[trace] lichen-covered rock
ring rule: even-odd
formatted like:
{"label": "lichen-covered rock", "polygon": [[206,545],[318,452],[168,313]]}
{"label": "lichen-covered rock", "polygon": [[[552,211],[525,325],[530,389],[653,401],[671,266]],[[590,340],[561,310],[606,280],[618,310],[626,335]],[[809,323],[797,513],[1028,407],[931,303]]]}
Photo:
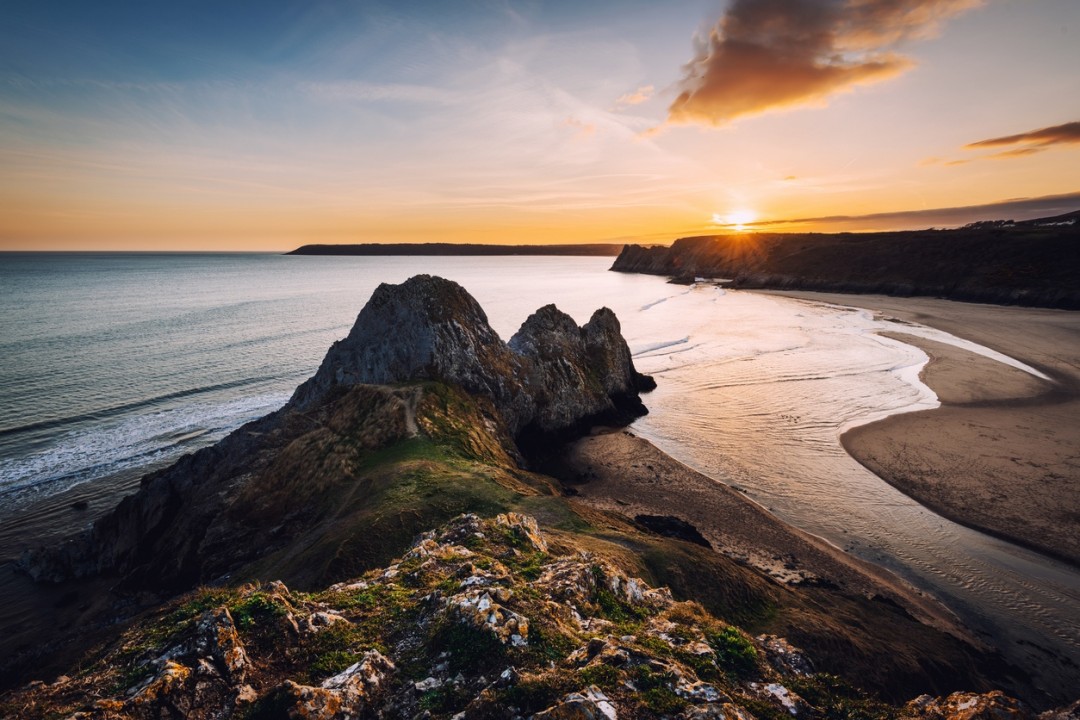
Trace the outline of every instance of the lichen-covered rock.
{"label": "lichen-covered rock", "polygon": [[923,720],[1029,720],[1033,717],[1030,711],[1016,700],[999,691],[993,691],[981,694],[966,692],[954,693],[945,698],[933,698],[924,695],[911,701],[904,708],[906,715]]}
{"label": "lichen-covered rock", "polygon": [[796,693],[781,683],[774,682],[766,683],[755,683],[749,683],[749,688],[762,698],[771,700],[779,705],[791,715],[799,718],[807,716],[811,709],[809,704]]}
{"label": "lichen-covered rock", "polygon": [[[282,717],[342,720],[349,718],[424,718],[431,720],[514,718],[616,720],[620,718],[681,718],[685,720],[756,720],[749,707],[761,718],[859,717],[865,720],[1034,720],[1023,706],[1000,693],[957,693],[947,698],[921,697],[901,710],[860,693],[834,676],[814,674],[807,658],[782,638],[764,635],[754,640],[693,602],[679,602],[619,569],[612,561],[567,545],[565,532],[549,539],[531,517],[509,513],[490,520],[467,514],[421,536],[398,562],[319,592],[292,592],[281,583],[206,589],[121,632],[120,637],[72,673],[0,697],[0,718],[67,717],[99,720],[183,718],[210,720],[238,717]],[[1041,720],[1075,720],[1075,707],[1044,716]]]}
{"label": "lichen-covered rock", "polygon": [[540,552],[547,552],[549,546],[540,531],[535,518],[517,513],[512,512],[504,514],[497,515],[494,520],[496,527],[505,529],[514,534],[534,550]]}
{"label": "lichen-covered rock", "polygon": [[765,654],[767,661],[777,670],[782,673],[804,676],[812,674],[814,670],[813,664],[804,653],[790,644],[786,639],[772,635],[761,635],[756,638],[757,642]]}
{"label": "lichen-covered rock", "polygon": [[624,666],[630,663],[632,656],[636,653],[633,649],[622,644],[618,639],[609,636],[604,638],[593,638],[584,646],[572,652],[567,658],[567,662],[580,665],[597,663],[615,666]]}
{"label": "lichen-covered rock", "polygon": [[324,681],[317,687],[301,685],[290,680],[285,682],[281,691],[286,699],[288,717],[308,720],[345,720],[359,716],[366,710],[384,689],[388,678],[396,669],[391,661],[376,650],[366,652],[362,660],[352,665],[342,672]]}
{"label": "lichen-covered rock", "polygon": [[190,704],[187,698],[182,697],[192,674],[191,668],[171,660],[165,660],[159,673],[137,690],[125,708],[136,714],[140,714],[144,711],[148,714],[156,714],[156,710],[164,706],[183,712]]}
{"label": "lichen-covered rock", "polygon": [[576,558],[559,559],[547,566],[535,584],[551,597],[571,605],[580,613],[598,600],[598,596],[608,596],[632,606],[654,608],[666,607],[673,602],[670,592],[667,588],[654,589],[638,578],[631,578],[609,563],[593,558],[586,553]]}
{"label": "lichen-covered rock", "polygon": [[595,686],[591,686],[582,691],[571,693],[567,695],[555,705],[534,715],[532,720],[617,720],[617,711],[608,698],[600,689]]}
{"label": "lichen-covered rock", "polygon": [[198,622],[195,646],[196,652],[203,656],[209,655],[229,681],[238,685],[244,683],[250,664],[246,651],[237,633],[235,624],[227,607],[220,607],[206,613]]}
{"label": "lichen-covered rock", "polygon": [[506,588],[492,588],[490,589],[471,589],[448,598],[445,603],[449,613],[454,617],[477,629],[491,632],[501,643],[519,647],[528,645],[529,623],[527,618],[510,610],[500,603],[506,603],[512,595],[512,591]]}
{"label": "lichen-covered rock", "polygon": [[347,619],[341,615],[335,612],[316,611],[306,618],[305,624],[305,628],[308,632],[317,633],[326,629],[330,628],[339,623],[350,623]]}
{"label": "lichen-covered rock", "polygon": [[1069,705],[1044,712],[1039,715],[1039,720],[1080,720],[1080,698],[1078,700]]}
{"label": "lichen-covered rock", "polygon": [[681,716],[684,720],[757,720],[749,711],[730,702],[722,703],[711,703],[701,706],[694,706],[686,709]]}

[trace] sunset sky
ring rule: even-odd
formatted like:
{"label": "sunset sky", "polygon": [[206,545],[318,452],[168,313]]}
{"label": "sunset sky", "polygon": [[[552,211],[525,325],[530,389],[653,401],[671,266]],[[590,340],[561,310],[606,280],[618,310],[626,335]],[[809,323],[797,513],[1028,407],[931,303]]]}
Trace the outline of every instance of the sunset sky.
{"label": "sunset sky", "polygon": [[746,228],[823,231],[947,226],[984,218],[1033,217],[1080,209],[1080,0],[798,0],[525,2],[501,1],[409,2],[282,0],[192,2],[36,0],[0,5],[0,249],[284,250],[309,242],[667,242],[682,235]]}

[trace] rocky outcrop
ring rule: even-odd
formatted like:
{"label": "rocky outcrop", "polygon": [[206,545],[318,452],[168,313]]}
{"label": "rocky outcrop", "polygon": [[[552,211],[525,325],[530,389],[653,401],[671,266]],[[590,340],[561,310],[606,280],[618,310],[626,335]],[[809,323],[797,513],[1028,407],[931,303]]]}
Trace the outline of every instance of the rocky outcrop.
{"label": "rocky outcrop", "polygon": [[669,247],[626,246],[610,268],[614,271],[669,275],[681,282],[691,283],[696,277],[723,278],[736,288],[765,288],[837,292],[935,296],[964,301],[1080,309],[1080,293],[1074,279],[1080,271],[1080,225],[1069,223],[1019,223],[971,226],[959,229],[869,233],[815,234],[746,233],[680,238]]}
{"label": "rocky outcrop", "polygon": [[308,720],[346,720],[363,716],[376,705],[380,695],[385,689],[389,677],[396,669],[392,662],[375,649],[365,652],[362,659],[339,673],[323,681],[316,687],[299,684],[291,680],[286,680],[280,691],[279,701],[285,708],[287,717]]}
{"label": "rocky outcrop", "polygon": [[[290,544],[344,546],[337,564],[354,567],[386,559],[369,549],[378,542],[358,539],[333,503],[352,498],[355,520],[364,514],[348,484],[368,475],[370,454],[414,438],[505,468],[514,467],[519,445],[532,447],[537,440],[576,432],[595,422],[624,423],[645,412],[637,393],[651,382],[636,371],[616,317],[602,307],[583,328],[551,304],[532,314],[508,345],[492,329],[482,308],[458,283],[421,274],[399,285],[380,285],[360,313],[348,336],[331,347],[316,374],[298,388],[285,408],[236,431],[216,445],[183,458],[169,468],[143,478],[139,492],[126,498],[82,537],[23,556],[23,567],[38,581],[57,581],[109,572],[120,574],[123,588],[175,592],[223,577],[274,552],[290,558],[274,568],[293,580],[316,581],[326,576],[308,571],[326,563],[325,557],[308,563],[289,551]],[[398,542],[407,542],[424,516],[413,506],[412,519],[395,523]],[[431,520],[446,519],[448,511],[441,508]],[[349,554],[349,543],[360,546],[354,555]]]}
{"label": "rocky outcrop", "polygon": [[906,715],[917,720],[1025,720],[1032,717],[1032,713],[1019,702],[999,691],[994,691],[987,693],[957,692],[943,698],[939,697],[921,696],[908,703],[904,709]]}
{"label": "rocky outcrop", "polygon": [[[291,592],[280,582],[229,589],[203,589],[132,625],[81,662],[80,672],[25,686],[0,697],[0,716],[16,718],[72,717],[87,720],[178,717],[206,720],[213,718],[374,718],[586,720],[649,718],[752,720],[759,718],[901,720],[1036,720],[1026,706],[999,692],[922,696],[902,706],[886,704],[831,675],[817,673],[802,651],[776,635],[752,638],[692,602],[682,602],[619,569],[610,560],[541,533],[534,518],[510,512],[489,520],[468,514],[420,537],[410,550],[392,564],[315,593]],[[462,597],[492,599],[490,606],[461,611]],[[494,616],[516,619],[517,634],[505,635]],[[1043,715],[1044,720],[1071,717],[1072,707]]]}
{"label": "rocky outcrop", "polygon": [[288,406],[304,410],[336,389],[359,384],[391,384],[431,379],[452,384],[492,400],[513,435],[532,427],[548,434],[570,429],[589,419],[628,419],[646,412],[637,396],[639,391],[650,387],[650,380],[636,372],[616,315],[605,307],[596,311],[584,328],[553,305],[545,306],[529,317],[507,345],[492,329],[482,308],[459,284],[437,277],[420,274],[399,285],[380,284],[358,317],[348,336],[331,347],[315,376],[298,388]]}

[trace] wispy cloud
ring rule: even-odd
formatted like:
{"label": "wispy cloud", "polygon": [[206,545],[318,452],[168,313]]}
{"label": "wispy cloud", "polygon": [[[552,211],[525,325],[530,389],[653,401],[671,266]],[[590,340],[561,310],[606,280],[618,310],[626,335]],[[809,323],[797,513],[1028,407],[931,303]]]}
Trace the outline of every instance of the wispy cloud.
{"label": "wispy cloud", "polygon": [[991,154],[945,161],[939,158],[928,158],[919,163],[923,165],[942,164],[946,166],[959,166],[982,160],[1003,160],[1027,157],[1041,153],[1056,146],[1080,144],[1080,120],[1021,133],[982,140],[965,145],[964,150],[976,150],[1000,148],[1009,148]]}
{"label": "wispy cloud", "polygon": [[624,107],[638,105],[647,101],[653,96],[655,89],[653,85],[644,85],[631,92],[623,95],[616,99],[616,107]]}
{"label": "wispy cloud", "polygon": [[735,0],[705,38],[698,39],[696,55],[684,68],[684,76],[679,85],[681,92],[669,108],[668,122],[722,126],[737,118],[790,107],[824,105],[830,96],[864,84],[883,81],[901,74],[913,66],[913,61],[897,52],[903,42],[933,36],[945,20],[981,4],[983,0]]}
{"label": "wispy cloud", "polygon": [[597,130],[597,126],[593,123],[588,123],[573,117],[568,117],[563,121],[562,125],[572,128],[576,131],[576,136],[580,138],[588,138],[594,136]]}
{"label": "wispy cloud", "polygon": [[1066,194],[1027,198],[1016,198],[994,203],[968,206],[889,212],[861,215],[840,215],[761,221],[746,224],[754,229],[764,230],[779,226],[790,229],[805,225],[828,226],[850,229],[877,229],[886,228],[901,229],[960,226],[974,221],[1000,219],[1022,220],[1067,213],[1080,209],[1080,191]]}
{"label": "wispy cloud", "polygon": [[1053,145],[1080,143],[1080,120],[1055,126],[1047,127],[1027,132],[978,141],[966,145],[964,149],[977,149],[1016,146],[1024,146],[999,154],[1003,156],[1019,156],[1032,154]]}
{"label": "wispy cloud", "polygon": [[457,99],[453,92],[443,88],[421,85],[377,83],[354,81],[301,83],[300,90],[312,98],[335,101],[377,102],[390,101],[421,103],[452,104]]}

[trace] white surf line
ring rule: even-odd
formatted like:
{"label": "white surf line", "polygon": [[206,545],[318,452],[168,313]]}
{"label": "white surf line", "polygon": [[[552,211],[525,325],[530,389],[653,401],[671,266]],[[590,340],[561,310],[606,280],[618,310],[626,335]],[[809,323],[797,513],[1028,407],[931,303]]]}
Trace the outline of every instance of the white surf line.
{"label": "white surf line", "polygon": [[688,343],[690,339],[689,335],[679,339],[668,341],[664,341],[648,344],[640,348],[635,351],[631,351],[631,356],[635,358],[644,357],[658,350],[664,349]]}
{"label": "white surf line", "polygon": [[996,361],[1020,370],[1043,380],[1052,381],[1050,377],[1036,369],[1012,357],[978,344],[937,329],[927,326],[900,321],[896,321],[875,317],[881,331],[912,335],[917,337],[950,345]]}
{"label": "white surf line", "polygon": [[922,379],[921,374],[931,358],[922,349],[901,340],[879,334],[876,328],[862,329],[861,333],[885,345],[909,348],[915,352],[919,358],[916,362],[905,365],[898,365],[887,371],[916,392],[916,397],[905,404],[890,408],[882,408],[859,417],[853,418],[837,427],[836,432],[836,439],[838,443],[841,436],[855,428],[871,424],[892,416],[939,408],[941,404],[937,394]]}
{"label": "white surf line", "polygon": [[1054,382],[1051,378],[1040,371],[1008,355],[932,327],[902,320],[888,318],[883,311],[875,310],[804,298],[788,298],[797,301],[829,307],[858,311],[865,317],[871,318],[877,327],[870,328],[872,332],[888,332],[911,335],[957,347],[1015,368],[1041,379]]}

